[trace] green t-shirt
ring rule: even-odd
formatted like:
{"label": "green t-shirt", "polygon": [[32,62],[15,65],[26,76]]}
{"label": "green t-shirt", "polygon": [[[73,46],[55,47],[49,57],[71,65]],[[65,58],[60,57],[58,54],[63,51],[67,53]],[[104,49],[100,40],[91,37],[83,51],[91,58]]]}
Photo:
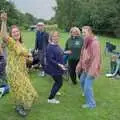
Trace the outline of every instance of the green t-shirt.
{"label": "green t-shirt", "polygon": [[79,36],[75,37],[72,37],[68,39],[66,43],[65,50],[71,50],[72,52],[72,54],[70,54],[68,59],[70,60],[71,59],[75,60],[79,60],[80,55],[83,44],[83,38]]}

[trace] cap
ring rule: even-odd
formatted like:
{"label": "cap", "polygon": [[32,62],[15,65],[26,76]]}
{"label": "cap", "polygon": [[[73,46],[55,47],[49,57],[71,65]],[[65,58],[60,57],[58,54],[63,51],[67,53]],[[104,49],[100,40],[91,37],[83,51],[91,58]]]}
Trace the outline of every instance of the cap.
{"label": "cap", "polygon": [[44,23],[42,22],[38,22],[37,25],[44,25]]}

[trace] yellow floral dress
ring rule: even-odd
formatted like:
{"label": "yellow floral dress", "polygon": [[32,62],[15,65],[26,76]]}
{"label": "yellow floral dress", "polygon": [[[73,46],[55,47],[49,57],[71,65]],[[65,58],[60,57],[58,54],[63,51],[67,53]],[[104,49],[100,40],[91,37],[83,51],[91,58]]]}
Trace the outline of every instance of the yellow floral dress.
{"label": "yellow floral dress", "polygon": [[25,56],[28,56],[29,53],[28,52],[24,47],[22,44],[18,43],[10,37],[9,36],[7,46],[8,50],[7,67],[8,83],[10,84],[11,90],[12,95],[17,105],[23,105],[24,108],[29,109],[32,105],[32,104],[36,99],[38,97],[37,93],[33,87],[30,81],[26,66],[26,60]]}

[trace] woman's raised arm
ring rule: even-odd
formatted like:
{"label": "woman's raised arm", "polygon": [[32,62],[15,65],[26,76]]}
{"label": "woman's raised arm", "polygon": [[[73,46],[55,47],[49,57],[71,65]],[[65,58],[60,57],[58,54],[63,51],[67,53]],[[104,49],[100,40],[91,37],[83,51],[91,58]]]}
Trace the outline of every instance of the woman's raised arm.
{"label": "woman's raised arm", "polygon": [[7,41],[8,39],[7,26],[7,13],[3,12],[3,14],[2,12],[0,17],[2,22],[1,25],[1,35],[4,40]]}

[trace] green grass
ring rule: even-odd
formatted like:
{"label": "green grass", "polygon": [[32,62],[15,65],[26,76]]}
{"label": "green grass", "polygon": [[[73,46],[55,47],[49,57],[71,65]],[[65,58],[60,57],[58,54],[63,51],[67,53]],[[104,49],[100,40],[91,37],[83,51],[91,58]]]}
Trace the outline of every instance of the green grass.
{"label": "green grass", "polygon": [[[109,79],[105,77],[105,74],[108,70],[109,62],[109,58],[104,55],[104,49],[105,43],[108,39],[109,40],[114,43],[114,44],[119,45],[119,43],[120,39],[117,39],[105,37],[100,37],[101,48],[102,52],[102,69],[100,77],[96,80],[95,81],[94,86],[94,90],[95,98],[97,103],[97,107],[96,108],[92,110],[88,109],[82,109],[81,106],[84,102],[84,97],[82,97],[81,93],[80,84],[76,85],[76,86],[72,85],[70,81],[64,81],[64,84],[61,90],[62,96],[58,97],[61,102],[59,105],[52,105],[47,103],[47,98],[53,83],[53,80],[48,76],[44,78],[39,77],[37,71],[35,72],[30,73],[30,77],[32,82],[34,86],[38,92],[40,97],[39,103],[38,104],[34,104],[30,113],[25,119],[26,120],[120,120],[120,112],[119,114],[120,108],[120,80],[115,80]],[[0,99],[0,120],[23,120],[23,118],[22,118],[16,114],[13,108],[13,103],[12,105],[10,94],[9,94],[4,97]],[[25,42],[25,45],[29,48],[33,48],[34,44],[35,37],[35,33],[31,32],[24,32],[23,34]],[[64,47],[65,40],[69,37],[67,33],[61,33],[60,36],[61,37],[60,42],[60,46]]]}

